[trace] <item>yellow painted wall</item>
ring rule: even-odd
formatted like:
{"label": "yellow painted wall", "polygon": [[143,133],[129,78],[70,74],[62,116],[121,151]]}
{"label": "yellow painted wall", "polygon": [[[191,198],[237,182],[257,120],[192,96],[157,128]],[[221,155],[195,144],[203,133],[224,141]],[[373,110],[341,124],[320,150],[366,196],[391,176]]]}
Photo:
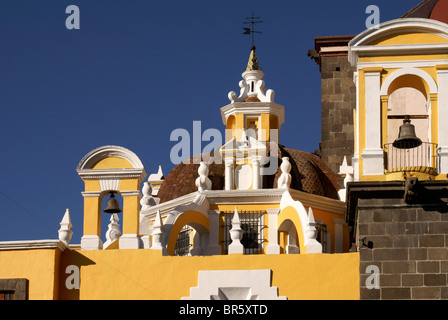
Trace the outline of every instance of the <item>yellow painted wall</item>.
{"label": "yellow painted wall", "polygon": [[370,43],[370,45],[398,45],[418,43],[421,44],[444,43],[448,43],[448,40],[440,36],[432,34],[419,32],[409,32],[405,33],[397,34],[387,36]]}
{"label": "yellow painted wall", "polygon": [[21,278],[26,278],[29,282],[28,298],[31,300],[50,300],[58,298],[59,280],[59,273],[60,257],[61,253],[59,249],[35,249],[31,250],[16,250],[0,251],[0,279]]}
{"label": "yellow painted wall", "polygon": [[81,279],[80,290],[67,290],[64,285],[66,275],[62,275],[60,281],[60,299],[134,299],[176,300],[190,295],[190,288],[198,285],[198,270],[271,269],[273,272],[271,285],[279,288],[278,294],[292,300],[315,299],[359,299],[359,253],[335,254],[331,255],[323,254],[297,255],[256,255],[246,256],[236,255],[201,257],[162,257],[160,251],[146,250],[107,250],[103,251],[70,251],[64,252],[64,263],[77,264],[81,266]]}

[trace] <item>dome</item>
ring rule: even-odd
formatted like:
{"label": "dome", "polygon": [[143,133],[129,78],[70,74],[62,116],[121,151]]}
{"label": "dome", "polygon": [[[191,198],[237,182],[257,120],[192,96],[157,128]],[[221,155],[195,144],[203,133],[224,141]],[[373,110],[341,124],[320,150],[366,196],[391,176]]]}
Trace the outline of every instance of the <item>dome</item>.
{"label": "dome", "polygon": [[[278,169],[275,175],[267,176],[263,176],[263,189],[277,188],[277,181],[281,174],[280,166],[282,157],[289,157],[290,162],[292,167],[290,172],[292,180],[290,188],[301,191],[334,199],[338,199],[338,192],[339,188],[337,176],[320,158],[310,153],[298,150],[289,149],[279,145],[278,160]],[[197,188],[195,184],[198,174],[199,162],[200,156],[195,156],[190,159],[190,164],[186,164],[182,163],[173,168],[160,187],[158,194],[161,203],[166,202],[197,191]],[[212,182],[212,190],[224,190],[224,164],[219,164],[213,163],[209,165],[209,178]]]}

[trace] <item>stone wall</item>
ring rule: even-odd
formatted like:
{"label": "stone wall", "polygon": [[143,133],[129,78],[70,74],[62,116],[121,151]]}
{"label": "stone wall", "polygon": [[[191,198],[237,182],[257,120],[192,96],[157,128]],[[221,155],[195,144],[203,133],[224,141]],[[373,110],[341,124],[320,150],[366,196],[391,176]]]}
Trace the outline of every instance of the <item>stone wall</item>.
{"label": "stone wall", "polygon": [[[372,183],[356,183],[351,186],[351,216],[353,217],[353,207],[357,211],[356,226],[360,257],[360,299],[448,299],[447,277],[448,273],[448,234],[447,181],[427,181],[418,183],[417,199],[411,203],[404,201],[404,182],[378,183],[377,187]],[[379,288],[368,289],[368,285],[374,283],[373,273],[367,272],[369,266],[377,266],[379,271]],[[370,240],[374,248],[369,248],[358,241],[363,238],[367,246]]]}
{"label": "stone wall", "polygon": [[342,162],[345,155],[350,166],[354,150],[354,138],[353,111],[356,105],[356,87],[353,78],[354,69],[349,63],[346,55],[339,55],[337,56],[327,56],[321,57],[321,86],[322,94],[321,117],[321,149],[323,161],[326,161],[334,172],[339,172],[339,168]]}

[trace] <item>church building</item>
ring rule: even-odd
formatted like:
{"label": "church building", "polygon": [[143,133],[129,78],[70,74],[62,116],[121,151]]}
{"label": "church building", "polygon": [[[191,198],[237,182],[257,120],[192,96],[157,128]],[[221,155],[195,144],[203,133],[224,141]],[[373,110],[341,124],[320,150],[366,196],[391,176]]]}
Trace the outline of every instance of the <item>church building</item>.
{"label": "church building", "polygon": [[[84,184],[83,232],[80,244],[73,244],[69,209],[61,216],[60,229],[54,240],[16,241],[0,242],[0,299],[38,299],[71,300],[106,299],[170,300],[270,300],[440,299],[447,298],[448,254],[448,127],[443,123],[448,117],[448,2],[426,0],[401,18],[383,23],[356,36],[315,37],[315,49],[308,53],[318,63],[322,78],[322,145],[317,155],[281,145],[281,129],[287,118],[280,98],[267,88],[255,46],[251,48],[247,65],[238,84],[239,92],[230,91],[226,106],[218,106],[226,134],[224,144],[212,152],[195,155],[179,164],[165,176],[161,170],[149,175],[137,154],[123,146],[107,145],[86,152],[75,170]],[[101,226],[105,218],[110,222],[104,235]]]}

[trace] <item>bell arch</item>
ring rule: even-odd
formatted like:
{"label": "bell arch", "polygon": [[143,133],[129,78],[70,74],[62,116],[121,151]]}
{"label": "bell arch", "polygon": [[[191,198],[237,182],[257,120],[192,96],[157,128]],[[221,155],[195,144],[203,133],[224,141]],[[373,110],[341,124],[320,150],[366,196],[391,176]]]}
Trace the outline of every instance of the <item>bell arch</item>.
{"label": "bell arch", "polygon": [[122,217],[123,225],[123,234],[120,238],[120,248],[138,248],[140,243],[139,238],[139,217],[141,192],[140,191],[140,185],[147,174],[139,158],[131,151],[125,148],[117,146],[104,146],[93,150],[83,157],[76,169],[78,174],[85,183],[85,190],[82,194],[84,198],[84,228],[83,235],[81,239],[81,249],[86,250],[97,250],[103,248],[101,237],[102,203],[103,198],[112,191],[121,195],[123,199]]}

